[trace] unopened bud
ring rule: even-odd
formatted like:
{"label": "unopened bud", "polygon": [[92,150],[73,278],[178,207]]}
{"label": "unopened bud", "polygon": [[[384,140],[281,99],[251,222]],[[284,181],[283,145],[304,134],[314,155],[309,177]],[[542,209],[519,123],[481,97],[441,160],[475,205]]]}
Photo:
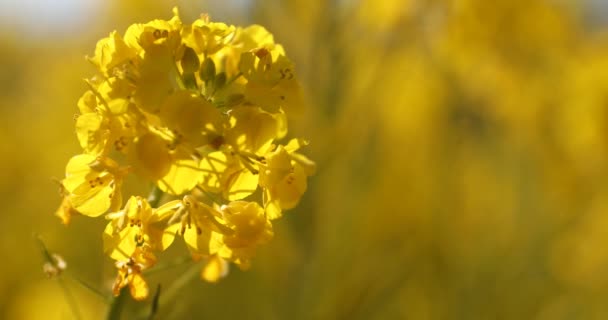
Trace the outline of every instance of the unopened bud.
{"label": "unopened bud", "polygon": [[181,61],[180,61],[182,69],[185,74],[197,72],[199,68],[200,64],[200,61],[196,53],[193,49],[189,47],[185,47],[185,48]]}
{"label": "unopened bud", "polygon": [[215,78],[215,82],[214,84],[216,89],[220,89],[221,88],[225,85],[227,81],[227,77],[225,72],[220,72]]}
{"label": "unopened bud", "polygon": [[203,62],[202,67],[200,71],[200,79],[206,82],[210,81],[214,79],[216,74],[216,70],[214,62],[211,58],[206,58]]}

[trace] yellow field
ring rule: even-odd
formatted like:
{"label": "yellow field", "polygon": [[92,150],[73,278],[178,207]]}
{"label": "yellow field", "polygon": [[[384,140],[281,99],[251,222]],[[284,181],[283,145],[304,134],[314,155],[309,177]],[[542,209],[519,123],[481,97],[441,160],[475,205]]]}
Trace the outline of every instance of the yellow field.
{"label": "yellow field", "polygon": [[[96,72],[84,55],[93,55],[96,41],[115,29],[123,32],[130,23],[171,18],[171,8],[177,4],[184,21],[192,21],[205,11],[215,20],[244,25],[256,23],[268,28],[293,61],[305,94],[307,108],[290,122],[290,135],[306,137],[311,143],[303,152],[317,163],[317,173],[308,179],[308,188],[297,208],[288,211],[274,226],[274,240],[259,249],[249,272],[233,267],[229,276],[215,285],[195,279],[176,286],[193,269],[190,261],[147,276],[152,289],[161,284],[159,319],[608,319],[608,20],[608,11],[601,1],[527,0],[461,0],[313,1],[295,0],[286,2],[270,1],[198,1],[107,1],[91,10],[57,20],[41,17],[41,8],[34,8],[23,22],[8,21],[0,32],[0,195],[4,209],[0,219],[0,319],[70,319],[74,314],[61,283],[69,289],[83,319],[103,319],[107,301],[78,283],[85,282],[109,297],[115,273],[111,260],[103,254],[101,234],[107,221],[77,216],[67,228],[53,215],[61,200],[55,180],[63,178],[67,161],[80,150],[73,128],[78,99],[87,88],[82,79]],[[67,261],[68,269],[60,281],[45,278],[41,268],[44,262],[35,234]],[[128,301],[123,312],[126,320],[149,311],[152,298],[144,302]],[[180,242],[163,254],[167,261],[180,260],[186,251]],[[129,183],[124,189],[145,195],[148,185]]]}

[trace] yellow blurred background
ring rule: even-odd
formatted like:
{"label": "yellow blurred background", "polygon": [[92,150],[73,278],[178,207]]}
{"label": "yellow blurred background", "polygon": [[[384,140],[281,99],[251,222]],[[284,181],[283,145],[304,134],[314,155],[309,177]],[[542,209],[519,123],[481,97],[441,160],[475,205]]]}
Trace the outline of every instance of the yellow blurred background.
{"label": "yellow blurred background", "polygon": [[[275,224],[275,240],[260,250],[248,273],[233,268],[228,278],[214,285],[195,280],[173,293],[170,286],[189,268],[186,264],[150,276],[151,285],[162,284],[158,319],[608,319],[608,5],[600,0],[437,0],[149,1],[5,0],[0,3],[0,145],[0,319],[69,319],[73,316],[59,282],[46,279],[42,271],[43,258],[33,235],[39,234],[49,248],[65,257],[71,277],[63,278],[85,319],[103,319],[107,302],[80,285],[75,277],[109,295],[114,269],[102,252],[101,237],[104,221],[81,218],[64,227],[53,214],[61,199],[54,178],[62,178],[66,161],[80,150],[72,126],[76,103],[94,69],[83,57],[93,54],[96,41],[115,29],[121,32],[131,23],[171,17],[171,8],[177,4],[186,23],[206,12],[215,20],[239,25],[262,24],[285,46],[308,96],[309,108],[302,118],[290,125],[291,132],[309,138],[312,145],[305,151],[319,166],[300,205]],[[150,302],[128,304],[124,319],[149,307]]]}

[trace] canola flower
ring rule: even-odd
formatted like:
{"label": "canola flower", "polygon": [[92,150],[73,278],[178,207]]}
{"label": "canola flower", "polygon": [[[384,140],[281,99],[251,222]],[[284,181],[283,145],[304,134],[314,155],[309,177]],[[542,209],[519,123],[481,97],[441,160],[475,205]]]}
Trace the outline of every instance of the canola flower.
{"label": "canola flower", "polygon": [[[206,259],[200,277],[213,283],[226,275],[230,261],[245,270],[249,267],[257,247],[270,241],[273,236],[272,221],[282,216],[283,211],[295,207],[307,188],[307,179],[315,170],[315,163],[297,151],[308,143],[296,137],[284,144],[277,142],[287,135],[288,116],[302,108],[301,91],[292,64],[281,45],[274,43],[273,35],[261,26],[238,27],[211,21],[205,14],[191,24],[183,24],[176,8],[171,20],[156,20],[143,24],[132,24],[123,35],[115,31],[97,43],[94,55],[89,58],[100,73],[86,80],[88,89],[78,102],[79,112],[74,126],[82,152],[68,160],[65,177],[61,182],[62,202],[56,214],[67,225],[75,215],[94,217],[105,216],[108,223],[103,233],[104,250],[115,262],[118,274],[113,289],[115,296],[126,286],[135,300],[144,300],[150,293],[142,272],[158,263],[157,254],[165,250],[178,238],[183,238],[194,259]],[[134,175],[151,182],[173,200],[160,204],[139,195],[122,195],[123,181]]]}

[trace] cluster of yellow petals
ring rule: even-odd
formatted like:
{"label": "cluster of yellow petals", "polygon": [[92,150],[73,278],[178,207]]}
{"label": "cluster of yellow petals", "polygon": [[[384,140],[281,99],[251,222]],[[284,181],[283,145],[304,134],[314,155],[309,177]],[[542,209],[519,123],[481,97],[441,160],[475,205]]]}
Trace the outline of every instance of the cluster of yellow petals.
{"label": "cluster of yellow petals", "polygon": [[[157,263],[155,254],[168,248],[176,237],[183,237],[194,259],[207,259],[200,276],[213,283],[227,273],[228,261],[247,269],[258,246],[273,238],[272,220],[280,217],[283,211],[296,206],[307,187],[307,177],[313,174],[316,164],[296,151],[307,143],[300,139],[292,139],[283,146],[277,142],[287,135],[288,114],[301,109],[301,92],[294,70],[281,45],[274,43],[273,36],[261,26],[239,27],[213,22],[206,15],[190,24],[183,24],[175,9],[173,19],[131,25],[122,36],[116,31],[98,42],[93,57],[89,58],[99,71],[98,75],[86,81],[88,89],[78,102],[79,112],[74,125],[82,153],[71,158],[66,167],[66,177],[61,181],[63,201],[56,214],[67,224],[75,214],[93,217],[104,215],[109,222],[103,233],[104,251],[117,262],[118,276],[114,288],[115,295],[128,285],[135,300],[148,297],[148,288],[141,272]],[[131,174],[150,181],[159,189],[174,199],[155,207],[143,197],[132,194],[123,205],[122,184]]]}

